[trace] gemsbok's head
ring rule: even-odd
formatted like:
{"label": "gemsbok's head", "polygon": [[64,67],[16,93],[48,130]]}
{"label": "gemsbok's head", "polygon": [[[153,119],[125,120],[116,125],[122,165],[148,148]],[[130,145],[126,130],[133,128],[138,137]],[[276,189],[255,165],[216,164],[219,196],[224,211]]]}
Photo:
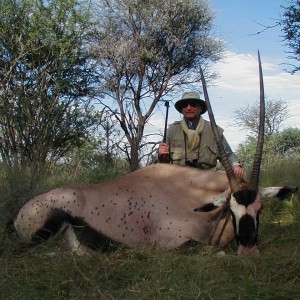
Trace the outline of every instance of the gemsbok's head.
{"label": "gemsbok's head", "polygon": [[259,180],[262,157],[264,140],[265,106],[264,88],[261,61],[259,51],[258,53],[260,91],[260,106],[259,127],[258,140],[251,173],[250,180],[247,184],[239,184],[235,176],[228,157],[224,149],[219,132],[212,111],[207,91],[206,84],[202,69],[200,67],[201,78],[203,90],[208,112],[221,158],[222,166],[223,164],[230,186],[230,190],[224,192],[223,195],[213,202],[212,208],[222,206],[229,207],[233,220],[235,231],[236,239],[239,245],[239,254],[258,254],[257,241],[259,221],[259,214],[262,205],[261,198],[274,198],[274,194],[280,199],[284,199],[296,191],[297,187],[285,187],[259,188]]}

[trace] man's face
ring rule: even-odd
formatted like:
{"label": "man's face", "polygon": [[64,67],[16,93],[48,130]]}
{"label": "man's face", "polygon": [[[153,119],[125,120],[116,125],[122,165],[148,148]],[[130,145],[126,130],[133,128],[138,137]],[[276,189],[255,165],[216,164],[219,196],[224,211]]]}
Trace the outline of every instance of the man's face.
{"label": "man's face", "polygon": [[184,104],[182,107],[182,113],[185,118],[186,119],[190,121],[197,121],[202,111],[202,107],[196,102],[191,100],[184,103]]}

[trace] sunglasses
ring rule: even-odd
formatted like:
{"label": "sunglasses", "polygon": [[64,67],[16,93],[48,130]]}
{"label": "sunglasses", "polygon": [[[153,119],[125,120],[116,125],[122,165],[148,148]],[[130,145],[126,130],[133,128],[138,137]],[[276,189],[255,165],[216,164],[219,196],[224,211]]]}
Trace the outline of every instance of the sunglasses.
{"label": "sunglasses", "polygon": [[182,108],[185,108],[189,105],[194,108],[197,107],[199,107],[199,104],[195,102],[186,102],[182,104]]}

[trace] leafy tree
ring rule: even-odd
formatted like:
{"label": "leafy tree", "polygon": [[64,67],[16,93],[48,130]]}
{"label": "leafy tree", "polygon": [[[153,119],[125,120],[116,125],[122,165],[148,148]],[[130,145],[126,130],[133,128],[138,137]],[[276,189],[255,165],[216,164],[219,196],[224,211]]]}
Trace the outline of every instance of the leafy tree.
{"label": "leafy tree", "polygon": [[[283,37],[286,42],[286,45],[291,49],[286,53],[290,53],[289,58],[295,60],[298,64],[300,61],[300,29],[299,25],[300,19],[300,0],[290,2],[290,6],[284,8],[283,19],[279,23],[282,27]],[[300,70],[300,65],[290,64],[294,68],[290,73],[294,73]]]}
{"label": "leafy tree", "polygon": [[[265,114],[265,132],[266,136],[268,136],[279,133],[280,126],[289,116],[286,102],[281,100],[269,100],[267,99],[265,103],[266,107]],[[234,111],[234,125],[245,129],[250,132],[249,136],[256,138],[258,134],[259,118],[260,107],[258,102],[250,106],[249,104],[247,107],[240,108]]]}
{"label": "leafy tree", "polygon": [[99,74],[101,81],[101,92],[105,97],[100,103],[113,113],[125,134],[128,144],[124,145],[123,149],[129,161],[131,170],[137,169],[143,156],[143,150],[148,146],[144,134],[144,129],[156,106],[163,96],[172,94],[176,88],[199,81],[199,64],[205,65],[210,62],[218,60],[222,52],[222,43],[211,35],[213,17],[205,0],[169,0],[165,1],[155,0],[99,0],[97,8],[98,29],[95,38],[95,44],[91,51],[99,63]]}
{"label": "leafy tree", "polygon": [[94,119],[88,104],[82,101],[93,91],[93,66],[86,50],[91,25],[89,12],[85,1],[69,0],[1,0],[0,5],[0,143],[1,166],[5,169],[5,185],[1,187],[1,191],[7,191],[1,198],[0,206],[3,213],[12,215],[17,207],[33,195],[43,191],[45,180],[52,161],[56,161],[72,149],[80,146],[84,141],[89,127],[93,125]]}
{"label": "leafy tree", "polygon": [[300,129],[298,128],[288,128],[284,130],[278,135],[275,150],[282,158],[292,158],[299,157],[300,155]]}
{"label": "leafy tree", "polygon": [[129,169],[128,162],[121,154],[120,147],[122,147],[124,135],[120,135],[120,130],[116,128],[118,124],[112,115],[107,111],[103,110],[97,114],[98,126],[96,126],[90,130],[89,137],[85,138],[82,145],[79,147],[75,148],[60,160],[60,165],[64,171],[68,173],[67,177],[80,182],[81,183],[85,182],[86,183],[97,182],[114,178],[118,175],[128,173]]}
{"label": "leafy tree", "polygon": [[257,139],[256,139],[252,137],[247,137],[246,141],[242,142],[244,143],[239,144],[235,152],[236,152],[237,157],[238,157],[241,164],[242,165],[246,168],[248,168],[252,166],[254,156],[257,144]]}
{"label": "leafy tree", "polygon": [[[300,158],[300,128],[287,128],[280,132],[271,135],[265,140],[263,158],[264,164],[268,164],[277,160],[289,159],[293,159]],[[238,148],[236,152],[242,164],[247,167],[251,166],[252,164],[257,142],[256,138],[252,137],[248,137],[246,141],[238,146]]]}
{"label": "leafy tree", "polygon": [[91,27],[89,10],[85,3],[75,0],[1,0],[0,5],[0,151],[3,162],[10,167],[30,165],[40,166],[45,165],[45,160],[55,160],[61,157],[72,148],[80,145],[85,137],[86,128],[93,124],[89,108],[81,99],[91,93],[93,81],[93,69],[85,48],[88,40]]}
{"label": "leafy tree", "polygon": [[83,183],[97,183],[115,178],[116,176],[128,173],[128,162],[113,153],[113,147],[109,148],[108,154],[104,151],[107,145],[105,140],[96,138],[88,138],[90,139],[85,139],[84,144],[70,152],[64,159],[65,164],[56,165],[56,170],[61,169],[60,171],[65,175],[64,177],[74,182]]}
{"label": "leafy tree", "polygon": [[111,113],[107,111],[104,111],[102,116],[102,120],[100,124],[102,136],[100,146],[101,144],[101,152],[104,153],[104,165],[107,167],[111,166],[113,159],[117,157],[117,156],[121,156],[120,153],[121,145],[123,144],[124,136],[121,135],[119,130],[116,129],[117,125],[117,121],[114,117],[114,114]]}

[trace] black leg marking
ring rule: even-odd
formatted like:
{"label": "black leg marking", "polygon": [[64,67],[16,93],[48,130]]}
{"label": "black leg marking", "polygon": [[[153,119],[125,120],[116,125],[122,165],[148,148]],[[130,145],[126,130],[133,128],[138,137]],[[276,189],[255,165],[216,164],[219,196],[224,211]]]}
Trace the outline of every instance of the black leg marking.
{"label": "black leg marking", "polygon": [[95,250],[100,250],[104,252],[116,250],[121,244],[110,239],[102,233],[96,230],[91,227],[83,220],[81,218],[73,217],[68,213],[62,210],[58,209],[54,209],[46,222],[42,228],[36,232],[32,240],[33,243],[38,244],[43,241],[47,240],[54,235],[59,231],[63,223],[70,223],[73,227],[76,235],[79,241],[89,247]]}

